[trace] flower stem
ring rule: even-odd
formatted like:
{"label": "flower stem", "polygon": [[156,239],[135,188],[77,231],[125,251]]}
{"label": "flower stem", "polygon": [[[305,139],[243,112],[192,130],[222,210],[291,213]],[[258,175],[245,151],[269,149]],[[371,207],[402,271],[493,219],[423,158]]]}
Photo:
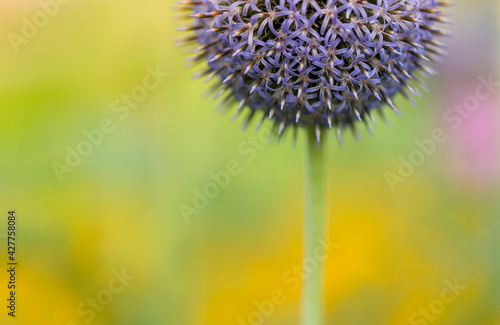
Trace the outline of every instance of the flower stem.
{"label": "flower stem", "polygon": [[301,325],[324,325],[324,256],[317,257],[315,251],[326,239],[326,187],[328,183],[326,176],[326,167],[327,155],[325,143],[326,137],[322,139],[321,143],[317,143],[314,128],[307,131],[307,146],[305,151],[304,170],[304,196],[305,200],[304,221],[304,273],[302,296]]}

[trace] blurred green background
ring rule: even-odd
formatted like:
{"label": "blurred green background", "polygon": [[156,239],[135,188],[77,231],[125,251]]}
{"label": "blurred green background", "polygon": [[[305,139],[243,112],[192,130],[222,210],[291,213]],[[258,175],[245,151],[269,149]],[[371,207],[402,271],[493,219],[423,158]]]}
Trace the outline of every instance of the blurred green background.
{"label": "blurred green background", "polygon": [[[285,325],[298,323],[300,291],[282,280],[284,273],[302,263],[302,136],[294,149],[289,138],[266,146],[249,162],[238,147],[247,145],[254,130],[241,131],[242,119],[230,124],[231,114],[216,114],[213,98],[200,96],[208,86],[191,78],[197,69],[186,70],[183,63],[187,51],[176,47],[174,39],[180,35],[173,1],[147,0],[112,1],[108,0],[67,1],[32,37],[12,46],[12,32],[21,35],[26,19],[30,20],[41,11],[40,2],[24,0],[1,0],[0,9],[0,57],[0,216],[0,255],[3,270],[6,259],[7,210],[16,209],[18,217],[18,313],[15,320],[7,316],[7,272],[0,272],[0,324],[58,325],[93,324],[242,325],[258,310],[254,303],[268,300],[273,290],[281,290],[287,298],[260,322],[257,316],[253,324]],[[479,76],[498,75],[498,3],[491,1],[461,1],[454,10],[455,36],[450,42],[450,56],[440,68],[440,77],[429,79],[431,90],[420,99],[416,110],[399,97],[403,119],[388,111],[391,129],[378,122],[373,138],[364,131],[359,145],[349,135],[342,151],[330,136],[331,155],[330,236],[339,246],[327,260],[327,324],[377,324],[500,324],[500,235],[498,99],[491,97],[456,130],[443,120],[443,113],[474,92]],[[192,204],[194,191],[211,182],[210,173],[223,171],[230,160],[238,162],[242,171],[187,224],[178,207]],[[398,172],[399,156],[407,158],[416,150],[415,140],[429,138],[435,128],[443,128],[448,136],[412,175],[391,189],[384,175]],[[82,132],[97,129],[103,119],[111,119],[112,127],[71,172],[63,173],[61,181],[54,170],[54,162],[65,163],[68,146],[74,149],[86,138]],[[142,83],[149,67],[168,74],[126,117],[112,108],[113,103]],[[456,280],[467,288],[447,304],[437,303],[446,284]],[[110,297],[105,294],[117,272],[130,274],[130,281]],[[91,318],[86,303],[94,297],[105,301]],[[431,308],[431,318],[413,315],[422,308]]]}

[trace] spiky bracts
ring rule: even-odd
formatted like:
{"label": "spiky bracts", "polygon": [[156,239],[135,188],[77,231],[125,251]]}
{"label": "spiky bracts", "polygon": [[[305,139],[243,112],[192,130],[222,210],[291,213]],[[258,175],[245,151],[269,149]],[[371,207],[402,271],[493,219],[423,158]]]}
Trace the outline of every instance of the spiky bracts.
{"label": "spiky bracts", "polygon": [[247,125],[258,112],[262,113],[261,123],[266,118],[273,120],[280,136],[289,127],[314,126],[319,142],[321,130],[335,128],[340,141],[342,130],[349,127],[356,131],[357,121],[363,121],[371,133],[371,123],[376,124],[372,114],[376,109],[383,117],[382,107],[386,104],[395,111],[399,112],[392,99],[399,92],[413,102],[411,96],[421,94],[409,81],[423,84],[416,73],[434,74],[434,70],[425,65],[445,53],[441,42],[435,40],[436,36],[448,35],[449,32],[435,28],[435,23],[450,23],[439,8],[453,4],[434,0],[186,0],[180,2],[180,9],[193,13],[194,24],[181,29],[194,32],[183,41],[200,43],[192,60],[208,62],[208,68],[200,76],[217,77],[221,80],[216,85],[217,98],[225,93],[225,102],[239,101],[236,116],[249,107]]}

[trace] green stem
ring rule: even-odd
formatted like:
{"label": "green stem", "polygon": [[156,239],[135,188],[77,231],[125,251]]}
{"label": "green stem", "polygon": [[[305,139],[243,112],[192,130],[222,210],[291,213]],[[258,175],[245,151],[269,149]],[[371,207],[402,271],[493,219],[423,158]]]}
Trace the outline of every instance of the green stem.
{"label": "green stem", "polygon": [[304,196],[305,200],[304,221],[304,266],[310,265],[305,274],[303,282],[301,321],[301,325],[324,325],[324,257],[318,258],[315,254],[315,250],[320,247],[321,243],[326,241],[326,186],[328,183],[326,176],[326,168],[327,154],[325,144],[326,137],[322,138],[320,145],[316,141],[314,128],[308,129],[307,141],[307,147],[305,151],[304,172]]}

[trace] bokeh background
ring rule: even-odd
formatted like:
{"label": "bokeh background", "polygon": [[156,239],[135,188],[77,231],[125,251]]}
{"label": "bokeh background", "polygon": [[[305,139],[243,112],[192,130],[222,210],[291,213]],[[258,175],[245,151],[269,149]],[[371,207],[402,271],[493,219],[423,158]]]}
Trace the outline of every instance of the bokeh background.
{"label": "bokeh background", "polygon": [[[17,54],[7,35],[21,32],[25,21],[40,11],[40,2],[28,0],[1,0],[0,5],[0,216],[0,256],[3,270],[7,256],[5,235],[8,209],[16,209],[18,217],[18,313],[15,319],[6,316],[7,272],[0,272],[0,324],[56,325],[95,324],[239,325],[257,310],[254,303],[268,299],[274,290],[282,290],[287,298],[261,323],[272,325],[298,324],[300,292],[282,280],[284,273],[302,263],[302,137],[294,149],[288,140],[264,146],[250,163],[237,149],[254,134],[252,129],[242,133],[240,120],[230,124],[231,114],[216,114],[212,98],[201,96],[208,86],[190,78],[197,69],[186,70],[183,63],[187,53],[173,43],[183,22],[174,19],[173,1],[149,0],[68,0],[35,36],[19,46]],[[331,136],[330,237],[340,245],[327,260],[327,323],[344,325],[373,324],[412,324],[410,316],[438,300],[447,280],[465,285],[466,289],[432,319],[417,317],[413,324],[500,325],[500,168],[499,101],[493,96],[454,130],[443,119],[443,113],[473,94],[481,76],[500,80],[498,43],[500,11],[496,0],[460,1],[453,10],[455,39],[448,39],[450,55],[439,68],[440,76],[429,80],[430,91],[417,101],[417,110],[399,98],[403,119],[388,111],[391,129],[379,122],[373,138],[363,131],[360,144],[348,137],[342,151]],[[392,192],[384,175],[398,170],[400,156],[407,158],[416,149],[415,140],[428,138],[437,127],[444,129],[449,138]],[[242,171],[187,224],[178,206],[192,203],[194,192],[211,181],[210,172],[222,171],[230,160],[239,161]],[[83,131],[97,128],[102,119],[112,119],[115,128],[60,182],[53,168],[54,161],[65,163],[67,146],[74,148],[84,139]],[[159,66],[169,76],[122,120],[111,108],[113,102],[142,83],[147,68]],[[76,309],[108,286],[114,272],[124,270],[134,278],[90,321]]]}

